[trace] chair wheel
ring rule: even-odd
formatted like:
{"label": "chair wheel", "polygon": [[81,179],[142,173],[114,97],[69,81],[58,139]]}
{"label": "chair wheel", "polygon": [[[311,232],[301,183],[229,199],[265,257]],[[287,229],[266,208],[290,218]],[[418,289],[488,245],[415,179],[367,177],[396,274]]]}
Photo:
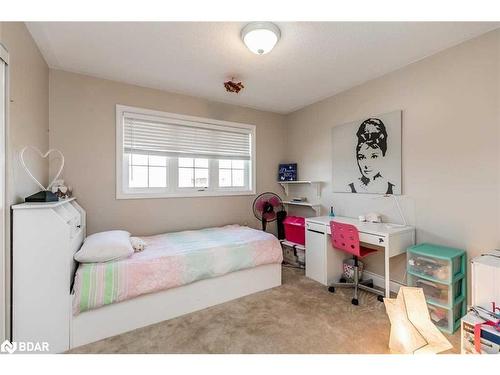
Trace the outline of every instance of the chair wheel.
{"label": "chair wheel", "polygon": [[378,301],[383,302],[384,302],[384,297],[380,295],[378,295],[377,298]]}
{"label": "chair wheel", "polygon": [[352,304],[357,306],[358,304],[358,299],[354,298],[351,300],[351,302]]}
{"label": "chair wheel", "polygon": [[331,286],[328,288],[329,293],[330,292],[331,293],[335,293],[335,287]]}

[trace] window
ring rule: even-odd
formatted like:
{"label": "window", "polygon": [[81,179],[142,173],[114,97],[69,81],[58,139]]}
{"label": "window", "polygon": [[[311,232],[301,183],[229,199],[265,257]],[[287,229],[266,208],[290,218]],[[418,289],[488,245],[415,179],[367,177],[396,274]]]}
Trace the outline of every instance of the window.
{"label": "window", "polygon": [[179,172],[178,185],[179,188],[191,188],[195,187],[200,188],[209,188],[209,159],[199,158],[178,158],[178,168]]}
{"label": "window", "polygon": [[254,194],[255,178],[255,126],[186,116],[117,105],[116,110],[117,190],[116,194],[118,199],[141,198]]}
{"label": "window", "polygon": [[135,154],[127,154],[129,167],[129,188],[168,188],[167,179],[168,171],[167,162],[167,158],[164,156]]}
{"label": "window", "polygon": [[241,187],[245,186],[245,165],[243,160],[219,160],[219,187]]}

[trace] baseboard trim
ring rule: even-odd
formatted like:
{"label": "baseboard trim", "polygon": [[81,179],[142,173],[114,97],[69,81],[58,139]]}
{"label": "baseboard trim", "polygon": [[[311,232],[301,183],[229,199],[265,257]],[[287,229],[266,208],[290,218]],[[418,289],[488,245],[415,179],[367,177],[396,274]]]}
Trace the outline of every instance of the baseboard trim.
{"label": "baseboard trim", "polygon": [[[363,278],[366,279],[373,279],[374,286],[384,289],[385,287],[384,277],[382,276],[369,271],[363,270]],[[390,283],[390,288],[391,292],[396,293],[398,293],[400,287],[405,285],[391,280]]]}

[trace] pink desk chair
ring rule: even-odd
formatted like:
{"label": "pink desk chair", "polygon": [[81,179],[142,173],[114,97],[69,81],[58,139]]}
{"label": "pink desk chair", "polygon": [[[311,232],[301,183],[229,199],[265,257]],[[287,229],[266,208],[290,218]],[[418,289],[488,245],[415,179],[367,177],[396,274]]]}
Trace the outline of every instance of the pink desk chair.
{"label": "pink desk chair", "polygon": [[360,245],[359,234],[358,229],[353,225],[332,221],[330,222],[331,232],[331,236],[332,246],[337,249],[353,255],[354,257],[354,282],[345,282],[341,279],[339,283],[335,283],[329,287],[329,291],[334,293],[336,287],[345,287],[354,288],[354,297],[351,301],[353,305],[358,305],[358,288],[378,295],[378,300],[383,301],[384,292],[373,288],[373,280],[359,280],[358,271],[358,259],[362,258],[377,251],[377,250],[364,247]]}

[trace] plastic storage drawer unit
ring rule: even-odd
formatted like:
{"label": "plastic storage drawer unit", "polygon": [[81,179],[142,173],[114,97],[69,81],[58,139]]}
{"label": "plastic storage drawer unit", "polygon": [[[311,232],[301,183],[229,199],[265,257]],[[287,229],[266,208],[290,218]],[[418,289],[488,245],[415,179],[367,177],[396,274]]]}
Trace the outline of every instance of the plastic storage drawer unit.
{"label": "plastic storage drawer unit", "polygon": [[452,306],[465,296],[465,291],[466,287],[465,282],[465,278],[459,279],[450,285],[426,279],[409,273],[408,276],[408,284],[417,287],[422,288],[425,296],[428,302],[445,307],[449,307]]}
{"label": "plastic storage drawer unit", "polygon": [[466,286],[466,254],[464,250],[423,243],[410,247],[407,252],[407,263],[408,285],[422,288],[428,305],[432,320],[438,328],[448,333],[453,333],[460,325],[460,318],[465,314]]}
{"label": "plastic storage drawer unit", "polygon": [[428,306],[429,311],[432,322],[440,329],[448,333],[452,333],[456,331],[460,326],[460,322],[462,317],[466,314],[466,305],[464,300],[462,298],[452,309],[448,309],[433,305],[429,303]]}
{"label": "plastic storage drawer unit", "polygon": [[446,283],[450,283],[464,276],[466,268],[465,251],[460,249],[431,245],[426,243],[417,245],[411,247],[407,253],[408,261],[408,272],[442,282]]}

